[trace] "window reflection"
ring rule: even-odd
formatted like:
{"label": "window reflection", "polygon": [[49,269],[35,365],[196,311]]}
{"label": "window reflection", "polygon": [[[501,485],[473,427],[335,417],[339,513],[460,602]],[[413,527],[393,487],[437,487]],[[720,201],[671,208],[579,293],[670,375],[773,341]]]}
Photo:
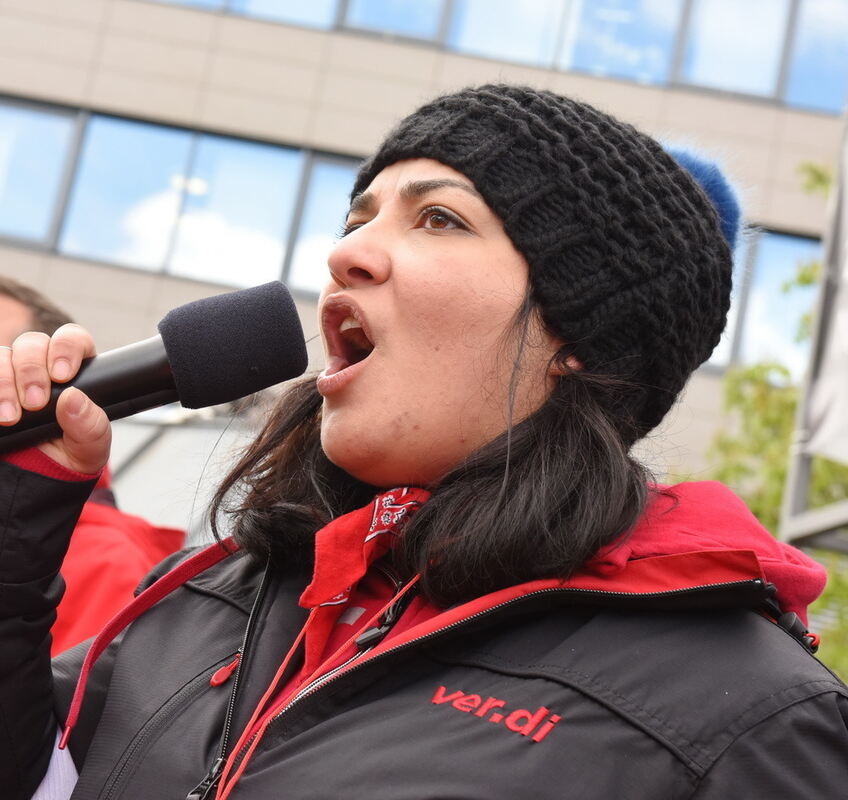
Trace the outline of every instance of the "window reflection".
{"label": "window reflection", "polygon": [[589,2],[579,0],[572,4],[571,18],[559,62],[560,68],[580,70],[600,75],[610,75],[650,83],[665,82],[669,76],[675,38],[681,15],[682,0],[605,0]]}
{"label": "window reflection", "polygon": [[761,95],[775,94],[789,11],[789,0],[694,0],[683,66],[683,79],[694,84],[721,89]]}
{"label": "window reflection", "polygon": [[562,24],[565,4],[559,0],[525,0],[521,4],[506,0],[456,0],[448,33],[448,45],[463,52],[504,60],[549,66],[554,60],[555,50]]}
{"label": "window reflection", "polygon": [[788,103],[826,111],[841,112],[845,103],[848,84],[848,2],[844,0],[805,0],[802,6],[798,27],[796,31],[786,96]]}
{"label": "window reflection", "polygon": [[345,220],[349,205],[349,194],[353,184],[358,164],[354,161],[346,162],[323,160],[315,162],[310,175],[309,186],[287,280],[290,288],[318,293],[323,287],[328,278],[327,259]]}
{"label": "window reflection", "polygon": [[225,6],[227,0],[154,0],[162,4],[179,5],[214,10],[222,10]]}
{"label": "window reflection", "polygon": [[443,0],[417,0],[413,3],[406,0],[350,0],[346,21],[348,25],[419,38],[435,38],[439,31],[442,14]]}
{"label": "window reflection", "polygon": [[306,2],[299,0],[230,0],[229,11],[282,22],[316,27],[329,28],[335,23],[338,0],[310,0]]}
{"label": "window reflection", "polygon": [[12,104],[0,104],[0,234],[44,242],[49,234],[73,135],[74,120],[71,115]]}
{"label": "window reflection", "polygon": [[797,342],[797,337],[803,316],[813,308],[816,286],[794,287],[784,292],[785,285],[795,279],[799,266],[822,257],[821,243],[817,240],[770,232],[765,232],[757,239],[752,279],[747,299],[741,334],[740,360],[747,364],[765,361],[776,361],[787,366],[794,380],[801,380],[806,367],[810,341]]}
{"label": "window reflection", "polygon": [[184,131],[148,124],[95,116],[89,124],[59,246],[63,253],[149,269],[162,269],[178,213],[192,134]]}
{"label": "window reflection", "polygon": [[172,254],[168,266],[172,273],[234,286],[250,286],[280,278],[303,162],[302,151],[216,136],[207,135],[199,138],[191,176],[181,182],[185,196]]}

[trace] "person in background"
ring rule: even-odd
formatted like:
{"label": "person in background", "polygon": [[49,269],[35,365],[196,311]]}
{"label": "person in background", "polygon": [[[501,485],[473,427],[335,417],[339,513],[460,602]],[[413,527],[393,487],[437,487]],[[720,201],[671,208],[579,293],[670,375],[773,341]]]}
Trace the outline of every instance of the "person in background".
{"label": "person in background", "polygon": [[[327,368],[293,383],[217,493],[212,512],[233,537],[159,565],[133,606],[91,644],[48,661],[32,619],[49,614],[69,523],[109,456],[110,430],[104,411],[72,387],[59,396],[56,415],[64,436],[36,448],[56,465],[55,478],[0,462],[0,475],[18,490],[0,494],[4,537],[21,551],[0,563],[0,718],[16,719],[14,747],[0,747],[0,782],[8,799],[319,800],[353,797],[371,800],[690,800],[844,798],[848,779],[848,688],[813,656],[817,637],[805,628],[806,607],[824,588],[822,565],[769,535],[731,490],[710,481],[658,487],[630,449],[665,417],[693,371],[710,356],[727,321],[739,207],[719,170],[700,159],[673,156],[650,137],[580,101],[528,87],[490,84],[438,97],[402,120],[358,172],[342,237],[331,251],[319,311]],[[0,400],[14,422],[30,388],[73,373],[95,347],[90,334],[63,327],[49,342],[26,334],[0,358]]]}
{"label": "person in background", "polygon": [[[123,512],[117,507],[107,467],[81,510],[62,569],[67,589],[57,609],[57,617],[51,631],[52,639],[51,654],[55,655],[97,634],[117,612],[133,599],[135,589],[152,567],[183,546],[186,532],[175,528],[156,526],[141,517]],[[36,290],[7,277],[0,276],[0,346],[11,347],[18,336],[25,331],[36,331],[48,336],[64,325],[73,323],[69,315]]]}

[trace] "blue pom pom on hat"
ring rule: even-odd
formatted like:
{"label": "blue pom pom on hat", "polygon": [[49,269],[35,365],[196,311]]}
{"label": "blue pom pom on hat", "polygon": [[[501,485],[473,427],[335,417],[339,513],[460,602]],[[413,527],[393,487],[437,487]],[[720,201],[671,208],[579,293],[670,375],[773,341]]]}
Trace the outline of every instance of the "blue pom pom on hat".
{"label": "blue pom pom on hat", "polygon": [[674,158],[676,162],[690,174],[701,187],[709,198],[719,217],[721,229],[732,251],[735,248],[741,227],[741,209],[737,194],[717,163],[700,154],[679,146],[665,145],[664,149]]}

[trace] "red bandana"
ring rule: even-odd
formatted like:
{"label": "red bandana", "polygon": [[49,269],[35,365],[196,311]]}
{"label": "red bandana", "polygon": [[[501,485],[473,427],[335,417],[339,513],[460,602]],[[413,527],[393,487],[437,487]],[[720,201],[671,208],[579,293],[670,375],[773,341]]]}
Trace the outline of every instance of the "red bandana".
{"label": "red bandana", "polygon": [[303,608],[315,609],[310,626],[310,635],[307,639],[303,672],[307,674],[319,664],[326,639],[348,602],[352,589],[366,573],[369,566],[393,548],[416,510],[430,497],[430,492],[421,488],[408,487],[394,489],[378,495],[371,504],[333,520],[315,535],[315,566],[312,580],[300,597],[299,603]]}

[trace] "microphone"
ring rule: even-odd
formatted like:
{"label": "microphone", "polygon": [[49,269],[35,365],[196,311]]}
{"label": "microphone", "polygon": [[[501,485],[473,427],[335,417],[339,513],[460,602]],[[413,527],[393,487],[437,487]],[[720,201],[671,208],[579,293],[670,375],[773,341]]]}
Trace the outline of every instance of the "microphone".
{"label": "microphone", "polygon": [[77,387],[103,408],[111,421],[178,400],[186,408],[200,408],[230,402],[304,373],[307,365],[307,353],[299,317],[289,292],[278,280],[260,286],[194,301],[171,310],[158,324],[159,335],[84,360],[76,377],[65,383],[52,385],[51,400],[41,411],[24,411],[21,420],[13,426],[0,427],[0,452],[14,451],[63,435],[54,415],[59,394],[69,386]]}

